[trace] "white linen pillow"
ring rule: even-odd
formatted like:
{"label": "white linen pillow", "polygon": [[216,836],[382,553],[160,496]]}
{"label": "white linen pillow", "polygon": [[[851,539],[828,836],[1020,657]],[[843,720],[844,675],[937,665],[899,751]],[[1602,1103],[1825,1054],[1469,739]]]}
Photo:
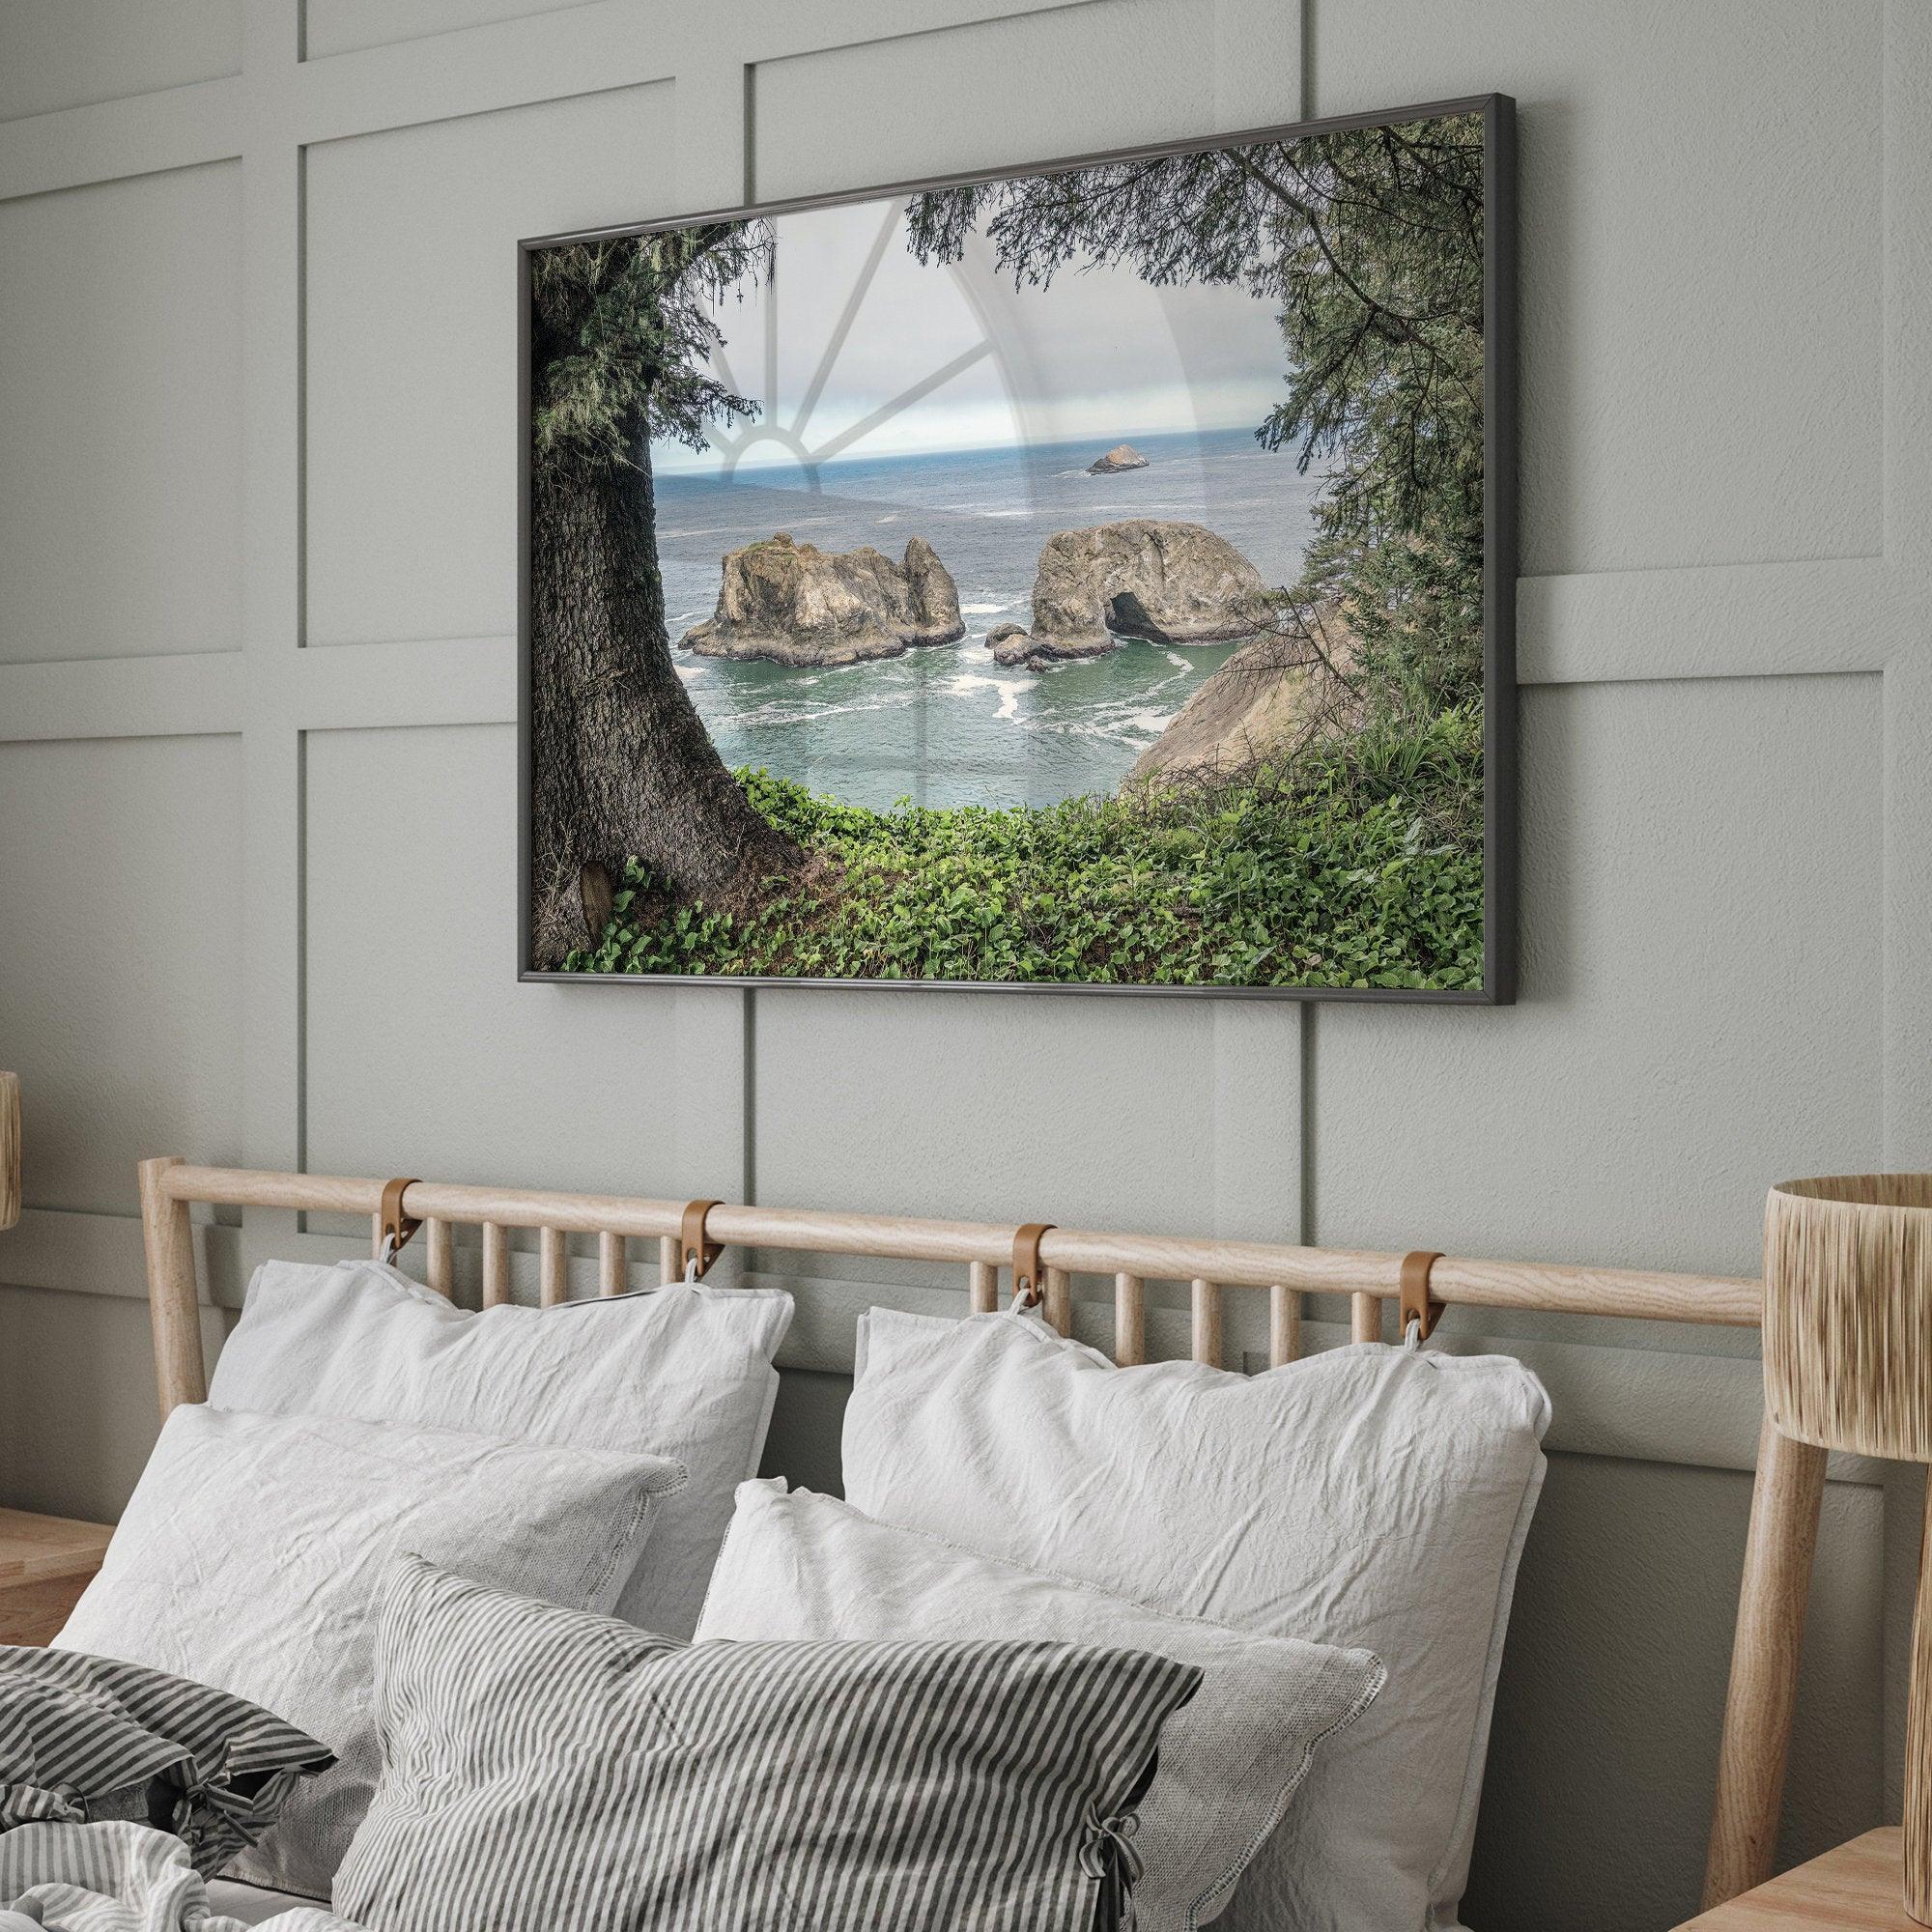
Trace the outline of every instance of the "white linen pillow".
{"label": "white linen pillow", "polygon": [[690,1637],[740,1481],[756,1474],[779,1381],[773,1359],[793,1317],[792,1297],[782,1291],[716,1289],[685,1284],[543,1310],[517,1305],[467,1312],[389,1267],[365,1260],[326,1266],[270,1262],[256,1270],[242,1318],[220,1353],[208,1397],[214,1406],[255,1411],[329,1413],[672,1458],[686,1468],[689,1485],[662,1508],[648,1553],[618,1600],[614,1613],[666,1635]]}
{"label": "white linen pillow", "polygon": [[309,1731],[335,1751],[340,1762],[295,1793],[274,1827],[229,1866],[234,1878],[323,1898],[367,1805],[382,1765],[373,1709],[375,1621],[392,1556],[416,1552],[478,1579],[574,1608],[608,1611],[643,1545],[660,1500],[683,1481],[671,1461],[323,1415],[277,1417],[183,1405],[171,1413],[101,1564],[53,1645],[161,1668],[248,1698]]}
{"label": "white linen pillow", "polygon": [[1387,1674],[1373,1653],[1254,1634],[1198,1619],[1148,1609],[1096,1588],[964,1550],[943,1539],[874,1521],[845,1503],[774,1481],[743,1484],[697,1633],[697,1641],[1026,1637],[1150,1652],[1200,1668],[1203,1679],[1192,1699],[1163,1725],[1154,1781],[1139,1804],[1137,1848],[1145,1863],[1133,1897],[1139,1932],[1190,1932],[1216,1917],[1253,1855],[1280,1822],[1318,1747],[1368,1709]]}
{"label": "white linen pillow", "polygon": [[1516,1569],[1543,1476],[1548,1401],[1538,1379],[1517,1360],[1357,1344],[1251,1378],[1186,1361],[1120,1370],[1099,1353],[1012,1312],[954,1321],[875,1309],[865,1319],[842,1444],[846,1498],[868,1516],[1118,1591],[1149,1605],[1261,1632],[1373,1649],[1389,1667],[1388,1687],[1368,1714],[1322,1753],[1297,1801],[1238,1887],[1221,1923],[1243,1932],[1365,1932],[1455,1927],[1468,1865],[1491,1714]]}

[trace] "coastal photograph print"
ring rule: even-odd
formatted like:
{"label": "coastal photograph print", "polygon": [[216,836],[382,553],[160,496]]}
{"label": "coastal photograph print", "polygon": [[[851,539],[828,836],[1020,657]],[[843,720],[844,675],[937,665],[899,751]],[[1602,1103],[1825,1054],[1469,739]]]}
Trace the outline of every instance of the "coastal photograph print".
{"label": "coastal photograph print", "polygon": [[1510,102],[1492,99],[524,244],[521,972],[526,977],[1107,988],[1497,1002],[1512,997],[1514,698],[1510,358]]}

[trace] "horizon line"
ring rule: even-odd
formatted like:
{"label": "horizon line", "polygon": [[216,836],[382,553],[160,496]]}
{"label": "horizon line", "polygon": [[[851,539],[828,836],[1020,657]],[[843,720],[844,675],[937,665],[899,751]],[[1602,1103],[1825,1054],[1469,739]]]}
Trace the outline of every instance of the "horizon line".
{"label": "horizon line", "polygon": [[[833,469],[849,463],[921,459],[928,456],[1066,447],[1098,441],[1102,439],[1074,436],[1037,443],[1021,440],[987,443],[936,443],[917,450],[896,449],[868,455],[846,451],[818,462],[785,456],[766,462],[742,462],[734,466],[734,470],[776,469]],[[1197,425],[1191,429],[1147,429],[1118,433],[1115,441],[1131,444],[1136,437],[1143,440],[1216,433],[1246,427],[1241,423]],[[679,469],[696,470],[702,466],[696,460],[690,465],[678,465]],[[1103,454],[1117,444],[1106,444],[1098,453]]]}

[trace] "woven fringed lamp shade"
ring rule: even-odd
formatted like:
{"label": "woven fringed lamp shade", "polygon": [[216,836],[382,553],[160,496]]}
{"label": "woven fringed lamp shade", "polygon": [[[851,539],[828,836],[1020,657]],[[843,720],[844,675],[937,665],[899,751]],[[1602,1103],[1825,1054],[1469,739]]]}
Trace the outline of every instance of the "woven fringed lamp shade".
{"label": "woven fringed lamp shade", "polygon": [[[1768,1417],[1782,1435],[1822,1448],[1932,1463],[1932,1175],[1830,1176],[1782,1183],[1769,1193],[1765,1236],[1763,1347]],[[1920,1924],[1932,1924],[1932,1489],[1928,1489],[1927,1539],[1922,1548],[1914,1625],[1905,1763],[1905,1910]]]}
{"label": "woven fringed lamp shade", "polygon": [[1820,1447],[1932,1463],[1932,1175],[1865,1175],[1783,1182],[1769,1193],[1765,1236],[1764,1364],[1769,1413],[1782,1434]]}

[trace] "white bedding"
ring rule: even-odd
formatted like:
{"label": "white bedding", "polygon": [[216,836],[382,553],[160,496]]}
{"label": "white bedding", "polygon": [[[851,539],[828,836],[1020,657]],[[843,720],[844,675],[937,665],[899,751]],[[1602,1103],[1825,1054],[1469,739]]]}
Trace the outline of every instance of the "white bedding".
{"label": "white bedding", "polygon": [[863,1319],[857,1379],[843,1421],[845,1500],[867,1516],[1025,1567],[1077,1579],[1151,1607],[1267,1634],[1373,1649],[1389,1668],[1383,1695],[1326,1750],[1216,1924],[1234,1932],[1314,1926],[1328,1932],[1457,1932],[1515,1571],[1543,1477],[1548,1396],[1518,1360],[1358,1343],[1254,1376],[1176,1360],[1124,1369],[1028,1314],[986,1314],[956,1321],[876,1307]]}
{"label": "white bedding", "polygon": [[[32,1824],[0,1833],[0,1905],[37,1905],[45,1922],[66,1932],[244,1932],[249,1925],[269,1928],[269,1932],[362,1932],[316,1902],[217,1882],[211,1889],[192,1868],[185,1844],[170,1834],[127,1822],[83,1824]],[[251,1918],[233,1913],[234,1895],[247,1893]]]}
{"label": "white bedding", "polygon": [[381,1749],[372,1719],[374,1611],[391,1550],[418,1551],[480,1579],[601,1612],[614,1603],[663,1498],[683,1483],[683,1471],[667,1458],[567,1447],[333,1415],[270,1415],[185,1404],[172,1410],[96,1576],[52,1647],[126,1660],[231,1692],[278,1715],[333,1749],[339,1762],[290,1794],[275,1824],[227,1867],[235,1876],[318,1897],[327,1891],[381,1773]]}
{"label": "white bedding", "polygon": [[327,1907],[327,1901],[317,1901],[293,1893],[273,1890],[230,1878],[216,1878],[207,1885],[208,1903],[213,1912],[250,1928],[272,1922],[277,1913]]}

